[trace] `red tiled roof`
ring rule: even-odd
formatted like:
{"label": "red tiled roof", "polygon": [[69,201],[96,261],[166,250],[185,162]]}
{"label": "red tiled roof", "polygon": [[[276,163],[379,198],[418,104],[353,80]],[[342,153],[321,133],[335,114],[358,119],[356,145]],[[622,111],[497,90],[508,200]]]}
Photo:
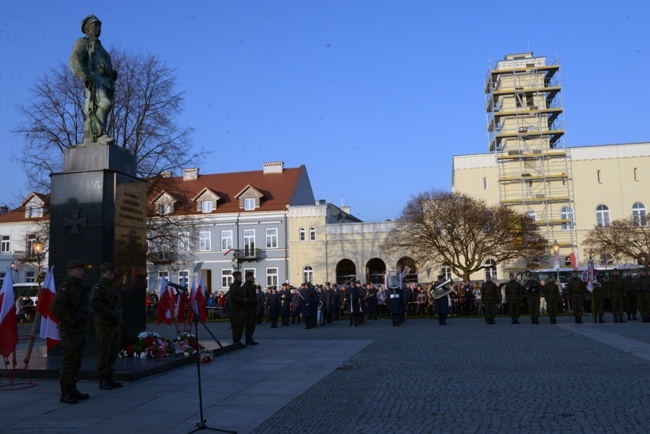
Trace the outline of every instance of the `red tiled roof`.
{"label": "red tiled roof", "polygon": [[174,206],[174,215],[201,214],[196,205],[192,200],[207,187],[220,197],[217,208],[213,213],[234,213],[242,211],[235,196],[250,184],[264,194],[260,206],[256,211],[274,211],[285,210],[290,204],[301,176],[306,175],[306,167],[302,165],[297,168],[285,168],[282,173],[274,173],[264,174],[263,170],[243,172],[216,174],[200,174],[196,180],[184,181],[182,177],[174,177],[170,178],[156,177],[149,181],[149,196],[148,211],[150,215],[154,215],[153,201],[160,196],[163,191],[168,193],[177,200]]}
{"label": "red tiled roof", "polygon": [[[0,215],[0,223],[8,223],[26,221],[36,221],[49,220],[50,194],[35,193],[31,193],[22,203],[19,207],[12,210],[4,214]],[[29,218],[25,217],[27,203],[32,196],[37,196],[43,203],[43,217],[39,217]]]}

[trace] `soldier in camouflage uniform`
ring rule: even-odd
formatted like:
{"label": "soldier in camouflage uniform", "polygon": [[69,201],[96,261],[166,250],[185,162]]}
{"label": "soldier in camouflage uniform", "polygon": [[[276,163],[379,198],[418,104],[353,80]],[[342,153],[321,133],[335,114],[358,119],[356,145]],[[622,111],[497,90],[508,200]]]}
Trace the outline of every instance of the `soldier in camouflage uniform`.
{"label": "soldier in camouflage uniform", "polygon": [[560,300],[560,291],[558,286],[555,281],[555,278],[551,276],[543,287],[543,295],[545,299],[547,307],[547,310],[551,324],[557,324],[556,317],[557,317],[559,300]]}
{"label": "soldier in camouflage uniform", "polygon": [[613,269],[610,278],[606,283],[606,293],[612,298],[612,311],[615,323],[624,323],[623,315],[624,309],[624,303],[626,295],[623,279],[621,279],[619,274],[618,269]]}
{"label": "soldier in camouflage uniform", "polygon": [[628,321],[637,319],[636,316],[638,309],[638,299],[636,290],[635,285],[635,280],[632,276],[630,272],[627,272],[625,277],[623,279],[623,285],[625,289],[625,303],[627,316]]}
{"label": "soldier in camouflage uniform", "polygon": [[505,300],[508,304],[508,308],[511,318],[512,324],[519,324],[520,310],[520,305],[522,298],[523,288],[521,284],[515,279],[515,275],[512,273],[510,273],[509,280],[505,285]]}
{"label": "soldier in camouflage uniform", "polygon": [[117,382],[114,376],[114,365],[120,351],[120,325],[122,321],[122,311],[120,289],[113,285],[114,277],[114,265],[110,263],[104,263],[100,265],[101,274],[100,281],[93,287],[90,296],[90,304],[95,313],[97,360],[97,371],[100,377],[99,389],[107,390],[122,387],[121,383]]}
{"label": "soldier in camouflage uniform", "polygon": [[605,289],[599,282],[594,281],[592,294],[593,300],[593,312],[592,312],[595,323],[604,323],[603,317],[604,313],[604,309]]}
{"label": "soldier in camouflage uniform", "polygon": [[566,288],[570,301],[571,307],[573,311],[576,323],[582,323],[582,317],[584,313],[584,301],[586,290],[585,284],[578,276],[577,271],[574,271],[571,278],[567,281]]}
{"label": "soldier in camouflage uniform", "polygon": [[499,297],[499,293],[498,289],[496,285],[492,280],[491,276],[488,275],[485,282],[481,285],[481,294],[485,309],[485,317],[487,324],[491,325],[495,324],[496,306]]}
{"label": "soldier in camouflage uniform", "polygon": [[539,324],[540,306],[540,300],[541,296],[542,288],[541,284],[536,280],[534,275],[530,272],[528,279],[523,285],[524,292],[526,296],[527,304],[528,309],[531,320],[531,324]]}
{"label": "soldier in camouflage uniform", "polygon": [[74,404],[81,400],[89,399],[89,395],[79,392],[77,388],[77,375],[81,367],[86,335],[86,318],[88,307],[88,298],[89,292],[87,287],[83,286],[82,280],[84,275],[84,264],[77,260],[73,260],[66,266],[68,276],[65,283],[61,285],[54,298],[51,309],[53,313],[59,320],[58,326],[61,338],[62,356],[59,377],[61,388],[60,402],[68,404]]}
{"label": "soldier in camouflage uniform", "polygon": [[650,322],[650,278],[648,275],[648,270],[644,268],[641,270],[639,275],[635,281],[635,289],[638,295],[638,303],[641,316],[643,322]]}

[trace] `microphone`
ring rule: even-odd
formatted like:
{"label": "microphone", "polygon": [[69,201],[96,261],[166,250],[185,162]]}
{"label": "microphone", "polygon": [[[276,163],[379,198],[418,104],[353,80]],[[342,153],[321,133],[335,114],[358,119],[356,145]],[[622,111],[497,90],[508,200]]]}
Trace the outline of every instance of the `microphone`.
{"label": "microphone", "polygon": [[187,291],[190,289],[187,287],[185,287],[169,281],[167,281],[167,285],[172,287],[180,291]]}

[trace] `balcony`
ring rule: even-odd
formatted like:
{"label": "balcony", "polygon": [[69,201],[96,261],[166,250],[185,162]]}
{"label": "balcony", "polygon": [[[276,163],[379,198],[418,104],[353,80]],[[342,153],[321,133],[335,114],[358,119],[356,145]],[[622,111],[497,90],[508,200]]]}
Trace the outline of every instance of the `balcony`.
{"label": "balcony", "polygon": [[253,247],[249,248],[248,248],[234,250],[233,258],[239,261],[259,261],[262,256],[262,250]]}
{"label": "balcony", "polygon": [[152,263],[159,264],[173,263],[176,259],[178,255],[174,252],[149,252],[147,255],[147,261]]}

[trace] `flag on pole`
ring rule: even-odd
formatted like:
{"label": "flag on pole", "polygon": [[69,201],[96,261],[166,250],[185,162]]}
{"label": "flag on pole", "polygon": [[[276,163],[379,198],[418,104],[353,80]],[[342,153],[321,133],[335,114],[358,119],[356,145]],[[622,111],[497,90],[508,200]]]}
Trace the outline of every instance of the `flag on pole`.
{"label": "flag on pole", "polygon": [[578,270],[578,258],[577,251],[573,251],[569,256],[573,270]]}
{"label": "flag on pole", "polygon": [[166,280],[163,278],[161,278],[159,301],[157,313],[157,325],[164,321],[166,324],[170,325],[173,321],[174,313],[173,315],[172,301],[173,293],[170,286],[169,288],[166,284]]}
{"label": "flag on pole", "polygon": [[198,288],[196,288],[193,280],[191,291],[190,300],[190,304],[194,312],[198,312],[202,321],[205,322],[207,321],[206,303],[205,295],[203,287],[204,283],[203,279],[203,275],[201,275],[201,280],[200,280]]}
{"label": "flag on pole", "polygon": [[[176,303],[176,307],[175,316],[178,321],[182,323],[185,319],[185,315],[187,306],[185,296],[185,291],[178,291],[178,297]],[[185,277],[184,277],[180,284],[182,286],[186,286]]]}
{"label": "flag on pole", "polygon": [[18,341],[18,334],[15,303],[12,276],[12,270],[8,266],[0,295],[0,355],[7,357],[14,351]]}
{"label": "flag on pole", "polygon": [[56,293],[54,278],[53,267],[50,267],[47,272],[40,293],[36,309],[41,315],[39,336],[46,340],[48,350],[59,344],[61,339],[58,328],[59,321],[51,311],[51,306]]}

